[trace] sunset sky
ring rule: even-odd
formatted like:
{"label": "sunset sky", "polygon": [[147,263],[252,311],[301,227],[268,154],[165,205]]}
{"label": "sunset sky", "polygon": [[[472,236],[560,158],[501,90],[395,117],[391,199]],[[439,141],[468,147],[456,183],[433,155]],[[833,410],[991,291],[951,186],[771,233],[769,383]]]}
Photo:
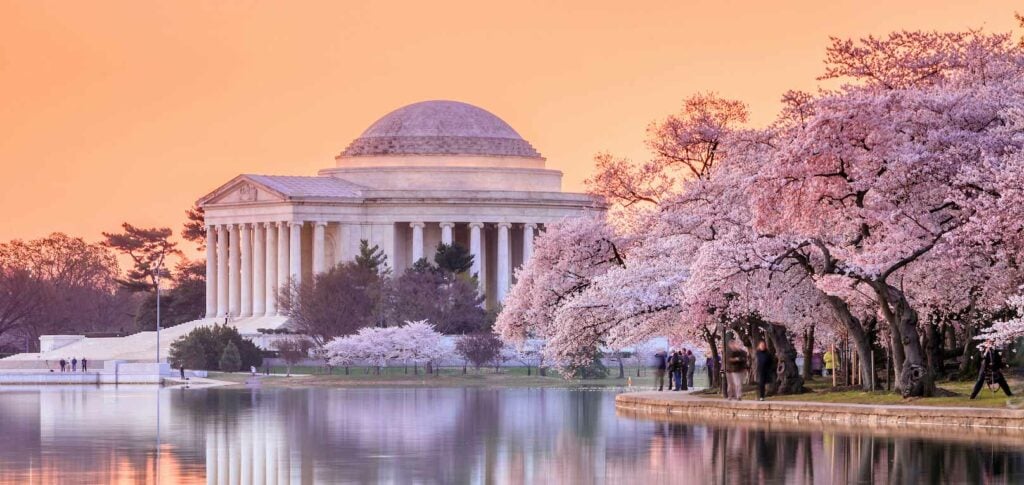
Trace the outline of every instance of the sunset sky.
{"label": "sunset sky", "polygon": [[57,230],[98,241],[101,231],[116,229],[121,222],[179,227],[193,201],[239,173],[310,175],[334,163],[333,157],[377,118],[399,106],[426,99],[454,99],[482,106],[506,120],[547,157],[549,166],[565,172],[564,189],[579,190],[591,169],[593,155],[601,150],[643,159],[645,126],[677,110],[684,96],[709,89],[750,104],[755,125],[773,118],[780,94],[790,88],[814,90],[828,36],[881,34],[898,29],[955,30],[978,27],[1020,35],[1013,13],[1024,6],[1018,1],[710,1],[384,2],[352,1],[310,2],[88,1],[0,0],[0,171],[2,175],[0,240],[38,237]]}

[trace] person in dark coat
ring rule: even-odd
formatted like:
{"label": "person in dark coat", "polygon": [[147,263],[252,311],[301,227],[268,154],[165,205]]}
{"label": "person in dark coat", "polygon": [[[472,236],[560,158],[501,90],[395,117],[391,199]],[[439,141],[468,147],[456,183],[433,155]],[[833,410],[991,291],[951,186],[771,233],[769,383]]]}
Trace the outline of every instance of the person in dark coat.
{"label": "person in dark coat", "polygon": [[687,366],[687,370],[686,379],[688,387],[694,387],[694,376],[696,365],[696,357],[691,350],[688,349],[686,352]]}
{"label": "person in dark coat", "polygon": [[87,372],[87,359],[83,357],[82,361],[81,359],[81,364],[82,372]]}
{"label": "person in dark coat", "polygon": [[773,359],[771,355],[768,351],[767,346],[765,341],[760,341],[757,346],[755,357],[757,367],[756,369],[758,380],[758,400],[763,401],[766,394],[766,386],[770,375],[770,371],[773,366]]}
{"label": "person in dark coat", "polygon": [[71,371],[73,372],[77,371],[77,362],[78,364],[77,358],[72,358],[71,361]]}
{"label": "person in dark coat", "polygon": [[1008,397],[1013,395],[1001,371],[1005,366],[1001,357],[1000,351],[988,345],[983,352],[978,379],[971,394],[970,399],[974,400],[984,384],[992,385],[997,384]]}
{"label": "person in dark coat", "polygon": [[715,370],[715,363],[711,356],[710,352],[705,360],[706,371],[708,378],[708,386],[712,388],[715,384],[714,374]]}
{"label": "person in dark coat", "polygon": [[664,381],[667,364],[666,353],[662,351],[658,351],[654,357],[655,383],[658,387],[658,391],[664,391]]}
{"label": "person in dark coat", "polygon": [[678,364],[676,376],[676,390],[679,391],[688,389],[687,383],[688,363],[688,359],[683,351],[676,351],[676,357]]}
{"label": "person in dark coat", "polygon": [[61,373],[65,372],[67,364],[66,360],[62,358],[59,362],[60,368]]}
{"label": "person in dark coat", "polygon": [[728,399],[741,400],[743,380],[747,373],[749,366],[747,361],[748,355],[746,350],[738,340],[729,340],[728,351],[727,357],[724,363],[725,367],[727,384]]}
{"label": "person in dark coat", "polygon": [[676,377],[678,372],[680,363],[679,361],[677,352],[670,352],[667,359],[668,383],[668,390],[671,391],[677,389],[678,385],[676,381]]}

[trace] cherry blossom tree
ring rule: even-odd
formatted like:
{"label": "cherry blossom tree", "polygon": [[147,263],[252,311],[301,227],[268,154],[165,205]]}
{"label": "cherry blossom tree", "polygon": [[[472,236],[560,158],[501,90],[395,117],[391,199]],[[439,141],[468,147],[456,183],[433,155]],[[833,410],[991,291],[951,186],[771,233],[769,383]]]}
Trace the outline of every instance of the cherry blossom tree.
{"label": "cherry blossom tree", "polygon": [[412,322],[408,321],[403,325],[396,327],[366,327],[351,335],[332,339],[325,346],[324,352],[328,357],[330,364],[347,367],[359,363],[368,363],[378,371],[393,362],[407,362],[422,363],[428,366],[428,374],[433,364],[451,353],[451,349],[440,332],[425,320]]}

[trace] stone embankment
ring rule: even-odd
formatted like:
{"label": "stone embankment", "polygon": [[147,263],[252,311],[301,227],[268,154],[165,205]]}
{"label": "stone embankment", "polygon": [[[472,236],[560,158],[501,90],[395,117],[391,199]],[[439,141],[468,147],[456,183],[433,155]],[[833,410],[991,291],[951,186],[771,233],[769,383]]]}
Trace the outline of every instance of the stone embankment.
{"label": "stone embankment", "polygon": [[101,368],[91,367],[89,372],[62,372],[43,369],[8,369],[0,370],[0,386],[7,385],[43,385],[52,384],[56,385],[109,384],[161,384],[165,377],[174,375],[168,364],[120,362],[122,361],[104,361]]}
{"label": "stone embankment", "polygon": [[902,405],[879,405],[816,403],[785,401],[732,401],[691,396],[686,394],[650,391],[619,394],[616,398],[616,409],[622,414],[640,418],[663,419],[679,422],[730,425],[750,424],[759,425],[770,424],[777,427],[821,428],[825,427],[850,431],[862,431],[870,429],[883,429],[891,431],[907,430],[919,434],[923,431],[936,433],[948,437],[956,434],[958,430],[1024,437],[1024,410]]}

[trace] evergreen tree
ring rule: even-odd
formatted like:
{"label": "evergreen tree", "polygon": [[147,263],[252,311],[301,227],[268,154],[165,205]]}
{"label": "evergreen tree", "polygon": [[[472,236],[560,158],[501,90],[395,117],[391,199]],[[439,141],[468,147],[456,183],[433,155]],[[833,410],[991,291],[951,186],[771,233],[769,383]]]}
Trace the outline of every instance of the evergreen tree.
{"label": "evergreen tree", "polygon": [[[164,263],[168,256],[180,255],[181,251],[177,249],[177,243],[170,240],[174,232],[169,228],[139,228],[127,223],[122,223],[123,233],[103,233],[105,239],[101,245],[116,250],[130,257],[133,262],[133,267],[127,273],[127,278],[117,280],[121,285],[132,291],[154,291],[159,278],[170,279],[170,273]],[[160,268],[159,275],[156,271]]]}
{"label": "evergreen tree", "polygon": [[181,233],[182,238],[197,244],[198,250],[204,251],[206,246],[206,230],[204,209],[197,205],[186,211],[187,220],[183,225]]}
{"label": "evergreen tree", "polygon": [[355,263],[359,266],[370,270],[377,274],[384,275],[390,273],[390,269],[387,264],[387,257],[377,244],[371,247],[366,239],[360,241],[360,246],[359,253],[355,259]]}
{"label": "evergreen tree", "polygon": [[234,342],[229,342],[224,348],[218,363],[218,367],[221,371],[228,372],[236,372],[241,369],[242,363],[238,348],[235,346]]}
{"label": "evergreen tree", "polygon": [[[187,368],[209,370],[217,370],[220,366],[220,360],[228,344],[232,344],[240,358],[239,368],[262,365],[262,354],[259,348],[249,340],[241,336],[235,328],[224,325],[215,325],[206,327],[199,327],[171,343],[169,359],[176,367],[185,362]],[[203,355],[202,360],[198,356],[200,349]]]}
{"label": "evergreen tree", "polygon": [[464,247],[456,243],[449,244],[439,243],[436,249],[434,260],[438,268],[452,273],[459,274],[467,272],[471,269],[474,261],[474,256]]}

